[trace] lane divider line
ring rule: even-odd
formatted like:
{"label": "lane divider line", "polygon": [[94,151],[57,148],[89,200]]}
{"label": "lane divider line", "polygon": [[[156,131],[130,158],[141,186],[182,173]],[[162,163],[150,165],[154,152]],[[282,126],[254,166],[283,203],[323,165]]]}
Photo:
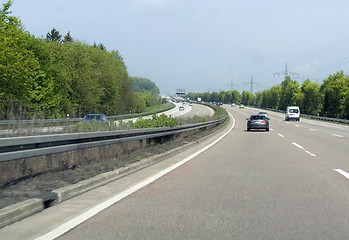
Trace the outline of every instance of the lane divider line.
{"label": "lane divider line", "polygon": [[331,134],[331,135],[336,137],[343,138],[345,136],[335,134]]}
{"label": "lane divider line", "polygon": [[316,155],[308,151],[305,152],[307,153],[311,156],[316,157]]}
{"label": "lane divider line", "polygon": [[302,146],[294,142],[292,144],[299,148],[300,149],[304,150],[307,154],[313,157],[316,157],[316,155],[308,151]]}
{"label": "lane divider line", "polygon": [[317,132],[316,131],[318,130],[312,129],[308,129],[311,131]]}
{"label": "lane divider line", "polygon": [[45,234],[40,237],[36,238],[36,240],[52,240],[66,233],[95,215],[121,200],[126,197],[151,183],[182,165],[200,154],[208,149],[214,145],[222,139],[231,132],[235,124],[235,120],[233,116],[228,112],[233,121],[232,127],[225,133],[220,137],[213,142],[196,152],[186,158],[150,177],[144,180],[130,188],[120,193],[101,203],[82,214],[77,216],[71,220],[61,225],[49,232]]}
{"label": "lane divider line", "polygon": [[278,132],[278,136],[282,137],[283,138],[285,137],[281,134],[279,133]]}
{"label": "lane divider line", "polygon": [[333,169],[336,171],[348,179],[349,179],[349,173],[348,173],[341,169]]}
{"label": "lane divider line", "polygon": [[301,149],[304,149],[304,147],[294,142],[292,144]]}

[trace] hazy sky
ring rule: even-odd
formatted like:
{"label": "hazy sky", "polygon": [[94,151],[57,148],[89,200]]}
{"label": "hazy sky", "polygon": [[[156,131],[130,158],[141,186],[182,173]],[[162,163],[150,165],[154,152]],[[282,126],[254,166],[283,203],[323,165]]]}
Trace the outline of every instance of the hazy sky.
{"label": "hazy sky", "polygon": [[[273,77],[273,73],[285,71],[285,63],[288,62],[288,70],[300,74],[294,79],[302,83],[306,78],[320,83],[331,74],[343,70],[345,74],[349,74],[349,0],[166,0],[29,0],[14,0],[11,10],[13,15],[20,18],[27,31],[38,37],[44,37],[52,28],[56,28],[63,36],[69,31],[74,39],[91,45],[95,42],[104,44],[108,51],[118,50],[123,57],[130,76],[143,77],[154,81],[163,94],[172,94],[179,88],[186,89],[186,92],[196,92],[230,90],[232,85],[237,91],[250,90],[251,75],[260,85],[254,84],[254,92],[261,91],[281,83],[283,75]],[[8,0],[0,0],[1,4]]]}

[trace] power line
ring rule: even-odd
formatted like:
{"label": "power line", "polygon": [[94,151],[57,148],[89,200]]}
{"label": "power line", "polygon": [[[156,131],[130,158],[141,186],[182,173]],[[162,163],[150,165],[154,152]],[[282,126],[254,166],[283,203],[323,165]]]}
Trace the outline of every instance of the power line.
{"label": "power line", "polygon": [[317,76],[323,73],[325,73],[331,70],[335,69],[348,63],[349,62],[349,58],[348,56],[336,62],[331,64],[316,71],[308,73],[310,74],[308,75],[313,75]]}

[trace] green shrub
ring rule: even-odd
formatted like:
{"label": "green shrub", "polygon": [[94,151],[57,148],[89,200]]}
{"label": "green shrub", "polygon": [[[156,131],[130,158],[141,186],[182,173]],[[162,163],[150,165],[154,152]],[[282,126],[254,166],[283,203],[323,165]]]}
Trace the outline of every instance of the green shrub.
{"label": "green shrub", "polygon": [[131,128],[148,128],[167,127],[173,127],[179,125],[179,124],[178,120],[170,116],[166,116],[165,114],[158,115],[154,114],[152,117],[152,119],[147,119],[139,118],[136,122],[132,123],[131,122],[128,124],[132,125]]}

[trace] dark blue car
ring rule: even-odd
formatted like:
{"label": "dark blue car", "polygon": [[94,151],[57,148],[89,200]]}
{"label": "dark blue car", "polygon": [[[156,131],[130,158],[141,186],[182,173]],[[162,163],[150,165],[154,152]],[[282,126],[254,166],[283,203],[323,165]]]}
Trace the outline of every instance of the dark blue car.
{"label": "dark blue car", "polygon": [[109,122],[107,116],[104,114],[88,114],[81,120],[86,123],[90,123],[93,119],[97,122],[104,122],[109,125]]}

